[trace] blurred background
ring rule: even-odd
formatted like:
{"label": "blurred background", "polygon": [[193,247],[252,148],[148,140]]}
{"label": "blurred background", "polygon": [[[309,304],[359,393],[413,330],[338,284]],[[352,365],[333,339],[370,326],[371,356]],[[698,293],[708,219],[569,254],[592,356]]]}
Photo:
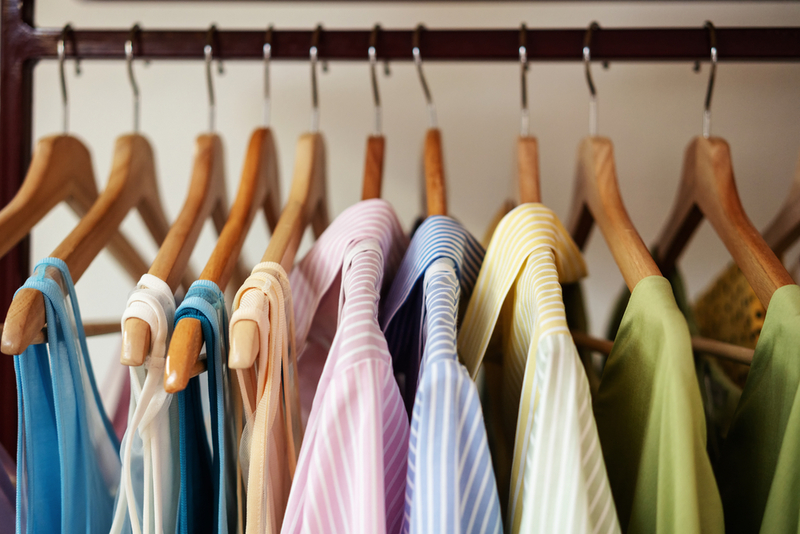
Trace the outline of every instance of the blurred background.
{"label": "blurred background", "polygon": [[[585,27],[595,19],[604,27],[700,27],[708,19],[718,26],[800,26],[800,5],[788,2],[511,2],[373,3],[187,2],[96,2],[73,0],[36,0],[36,25],[59,28],[69,21],[76,28],[127,28],[138,22],[144,28],[206,28],[213,22],[221,29],[309,29],[320,23],[326,28],[410,28],[423,21],[428,28],[515,27]],[[684,146],[700,131],[709,64],[698,74],[686,63],[612,63],[608,69],[592,67],[599,101],[599,133],[614,141],[620,187],[629,213],[646,243],[655,241],[676,195]],[[437,107],[443,139],[450,212],[480,238],[503,199],[515,193],[516,160],[515,141],[520,129],[519,63],[426,63],[424,70]],[[712,112],[712,133],[726,138],[731,146],[735,174],[745,209],[757,227],[763,229],[778,210],[792,182],[800,150],[800,64],[719,63]],[[186,196],[196,136],[208,128],[208,102],[202,61],[138,61],[134,66],[142,97],[141,129],[155,147],[162,198],[169,218],[175,218]],[[543,201],[564,220],[569,208],[578,142],[588,133],[588,92],[581,63],[532,63],[528,79],[532,134],[539,138]],[[329,203],[333,217],[360,199],[366,137],[373,124],[368,62],[332,62],[319,79],[321,127],[327,142]],[[422,90],[411,62],[392,63],[390,76],[379,75],[386,149],[383,197],[392,203],[407,229],[421,212],[421,157],[427,117]],[[67,67],[71,132],[84,140],[92,152],[98,184],[106,184],[115,137],[132,129],[132,99],[123,61],[84,61],[78,77],[70,60]],[[225,143],[228,196],[234,199],[249,135],[262,122],[262,64],[254,61],[226,61],[223,75],[215,75],[218,132]],[[308,61],[272,62],[272,126],[279,152],[283,197],[288,195],[296,139],[310,124],[310,81]],[[119,318],[134,283],[105,251],[76,284],[84,321]],[[591,238],[585,254],[590,274],[584,285],[592,333],[603,334],[610,308],[624,282],[598,231]],[[708,224],[703,225],[679,262],[691,297],[697,296],[731,258]],[[56,61],[43,61],[35,69],[34,137],[60,132],[62,116]],[[51,252],[77,222],[67,207],[59,207],[33,230],[32,264]],[[119,359],[119,335],[90,338],[90,349],[99,379]],[[245,266],[258,263],[269,239],[264,218],[259,213],[244,247]],[[137,214],[132,212],[122,226],[147,260],[158,251]],[[192,256],[192,268],[199,273],[217,240],[209,222]],[[799,250],[790,250],[786,263],[795,263]],[[306,236],[301,254],[312,241]]]}

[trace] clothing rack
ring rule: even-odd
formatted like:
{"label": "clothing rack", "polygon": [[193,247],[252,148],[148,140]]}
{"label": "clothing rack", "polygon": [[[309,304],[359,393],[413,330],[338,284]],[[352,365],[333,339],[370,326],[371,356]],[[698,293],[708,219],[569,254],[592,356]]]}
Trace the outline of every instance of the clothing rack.
{"label": "clothing rack", "polygon": [[[3,4],[0,20],[0,207],[5,206],[15,195],[23,179],[31,157],[33,69],[39,59],[55,59],[63,28],[37,28],[34,23],[34,0],[0,0]],[[707,61],[709,57],[709,35],[700,25],[695,28],[603,28],[593,33],[591,58],[596,61]],[[220,30],[210,34],[208,29],[188,30],[141,30],[132,38],[136,59],[202,59],[209,35],[213,38],[214,57],[218,59],[262,60],[266,23],[264,30]],[[424,29],[420,35],[420,50],[424,61],[518,61],[521,29]],[[723,28],[716,29],[719,62],[800,62],[800,27]],[[585,28],[569,29],[526,29],[528,61],[582,61]],[[124,60],[124,44],[131,36],[131,29],[85,30],[78,28],[66,37],[65,48],[67,58],[83,60],[106,59]],[[366,60],[372,29],[352,30],[327,30],[323,28],[319,36],[318,50],[320,60]],[[2,357],[0,364],[0,443],[13,455],[16,450],[17,413],[15,372],[12,358]],[[15,292],[29,275],[29,246],[27,238],[0,260],[0,311],[4,317]],[[271,56],[273,60],[308,60],[313,31],[275,29],[272,33]],[[411,61],[414,29],[398,30],[380,30],[377,36],[376,48],[378,61]]]}

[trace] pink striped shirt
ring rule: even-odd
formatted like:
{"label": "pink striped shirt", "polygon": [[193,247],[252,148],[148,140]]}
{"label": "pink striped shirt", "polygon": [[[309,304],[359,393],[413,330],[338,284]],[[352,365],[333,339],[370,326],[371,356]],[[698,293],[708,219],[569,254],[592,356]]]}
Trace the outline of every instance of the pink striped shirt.
{"label": "pink striped shirt", "polygon": [[403,513],[408,442],[408,418],[393,372],[390,354],[377,320],[382,283],[390,283],[408,243],[391,206],[383,200],[370,200],[353,205],[335,220],[290,275],[296,315],[299,377],[302,403],[308,403],[309,391],[315,391],[282,528],[283,533],[314,532],[368,534],[401,531]]}

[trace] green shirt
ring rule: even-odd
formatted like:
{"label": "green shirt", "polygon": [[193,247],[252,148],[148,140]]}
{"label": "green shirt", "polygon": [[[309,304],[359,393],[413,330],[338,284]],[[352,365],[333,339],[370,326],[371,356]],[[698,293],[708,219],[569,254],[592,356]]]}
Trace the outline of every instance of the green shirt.
{"label": "green shirt", "polygon": [[635,287],[621,321],[618,333],[604,369],[594,408],[600,439],[614,497],[623,531],[630,533],[692,533],[723,532],[723,513],[719,494],[706,450],[706,429],[702,403],[695,373],[690,336],[686,321],[677,306],[669,283],[664,277],[652,276],[644,279]]}
{"label": "green shirt", "polygon": [[728,532],[800,533],[800,286],[788,285],[777,290],[772,296],[744,390],[722,450],[719,472],[720,487],[725,507],[725,519]]}

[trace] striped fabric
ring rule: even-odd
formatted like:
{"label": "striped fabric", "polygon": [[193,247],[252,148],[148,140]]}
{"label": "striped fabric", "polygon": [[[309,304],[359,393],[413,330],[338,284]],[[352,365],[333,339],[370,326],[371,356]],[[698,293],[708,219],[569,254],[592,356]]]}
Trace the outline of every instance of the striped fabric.
{"label": "striped fabric", "polygon": [[428,267],[438,258],[449,258],[454,264],[464,303],[468,302],[484,255],[484,249],[477,241],[459,222],[444,216],[430,216],[417,229],[381,308],[380,320],[394,360],[395,371],[406,401],[408,412],[412,410],[418,379],[418,368],[422,354],[420,339],[421,316],[424,306],[422,286],[421,282]]}
{"label": "striped fabric", "polygon": [[382,319],[396,367],[406,377],[406,391],[413,401],[406,494],[404,532],[501,532],[502,518],[483,416],[477,390],[467,371],[458,361],[455,344],[460,292],[471,294],[483,256],[483,249],[461,224],[447,217],[435,216],[427,219],[416,231],[386,300]]}
{"label": "striped fabric", "polygon": [[[619,532],[618,522],[592,412],[588,383],[568,329],[559,282],[574,282],[586,274],[585,266],[577,248],[553,212],[540,204],[524,204],[511,211],[499,224],[489,247],[459,334],[458,350],[474,378],[484,363],[488,390],[485,411],[502,414],[495,422],[494,450],[500,483],[507,484],[507,495],[501,485],[501,495],[507,496],[506,529],[510,532]],[[490,347],[490,340],[497,326],[497,336]],[[505,459],[512,448],[511,461]]]}
{"label": "striped fabric", "polygon": [[[395,272],[408,242],[390,205],[381,199],[359,202],[339,216],[320,237],[310,252],[296,267],[290,276],[295,304],[298,347],[302,347],[298,359],[300,388],[315,387],[315,393],[282,527],[283,533],[399,533],[402,524],[404,481],[408,442],[408,417],[392,372],[391,357],[377,321],[381,284]],[[318,384],[304,382],[303,365],[320,356],[324,362]],[[335,323],[339,321],[332,341],[316,329],[319,324]],[[320,304],[326,294],[338,298],[338,309],[331,312]],[[342,288],[338,292],[333,284],[339,276]],[[329,342],[330,350],[323,350]]]}

